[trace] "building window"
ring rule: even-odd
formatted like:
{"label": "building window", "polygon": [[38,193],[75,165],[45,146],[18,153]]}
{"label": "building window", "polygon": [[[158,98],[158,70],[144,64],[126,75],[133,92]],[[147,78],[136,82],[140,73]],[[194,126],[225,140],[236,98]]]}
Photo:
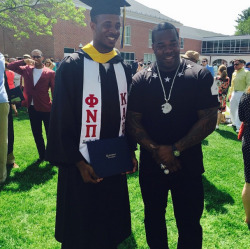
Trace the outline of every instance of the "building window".
{"label": "building window", "polygon": [[134,63],[135,57],[135,53],[125,52],[121,52],[121,56],[124,60],[124,62],[125,62],[132,65],[133,61]]}
{"label": "building window", "polygon": [[[124,31],[124,45],[131,45],[131,26],[125,26]],[[120,40],[122,40],[122,26],[120,29]]]}
{"label": "building window", "polygon": [[124,45],[131,45],[131,26],[125,26],[124,41]]}
{"label": "building window", "polygon": [[69,55],[75,52],[75,49],[73,48],[64,48],[64,57]]}
{"label": "building window", "polygon": [[249,51],[250,51],[249,47],[250,49],[250,41],[246,39],[242,39],[241,42],[241,47],[240,51],[243,53],[245,53]]}
{"label": "building window", "polygon": [[152,48],[152,30],[149,30],[149,34],[148,45],[149,48]]}
{"label": "building window", "polygon": [[229,39],[225,40],[221,40],[207,41],[203,41],[202,44],[202,53],[212,53],[217,54],[221,53],[226,54],[238,54],[236,53],[245,54],[249,54],[250,52],[250,39],[238,39],[232,40]]}
{"label": "building window", "polygon": [[184,49],[184,38],[180,38],[180,49]]}
{"label": "building window", "polygon": [[156,61],[155,54],[151,53],[153,54],[145,53],[144,56],[144,63],[148,64],[146,63],[151,62],[155,62]]}

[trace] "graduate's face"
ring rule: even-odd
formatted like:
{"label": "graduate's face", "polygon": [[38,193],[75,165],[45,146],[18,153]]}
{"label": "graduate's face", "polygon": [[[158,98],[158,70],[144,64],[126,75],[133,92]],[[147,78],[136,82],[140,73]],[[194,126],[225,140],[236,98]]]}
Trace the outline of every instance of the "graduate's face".
{"label": "graduate's face", "polygon": [[156,57],[159,68],[164,71],[171,71],[175,69],[178,65],[180,61],[180,55],[179,40],[177,36],[176,31],[173,29],[165,29],[167,30],[163,30],[155,32],[154,37],[154,42],[152,46],[154,52]]}
{"label": "graduate's face", "polygon": [[116,42],[118,39],[120,35],[120,28],[121,24],[120,22],[120,18],[118,15],[108,14],[104,14],[96,16],[96,20],[95,22],[91,22],[91,28],[93,32],[93,40],[94,46],[99,52],[104,53],[110,52],[115,46]]}

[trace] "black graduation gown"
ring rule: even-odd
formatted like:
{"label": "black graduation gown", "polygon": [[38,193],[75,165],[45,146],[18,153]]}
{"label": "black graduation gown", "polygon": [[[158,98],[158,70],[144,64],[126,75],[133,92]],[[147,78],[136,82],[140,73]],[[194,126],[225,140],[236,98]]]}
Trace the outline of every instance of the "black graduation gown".
{"label": "black graduation gown", "polygon": [[[121,242],[131,234],[131,224],[127,180],[125,175],[121,175],[105,178],[101,183],[95,184],[85,184],[82,179],[78,169],[77,169],[74,163],[84,159],[79,151],[79,145],[81,128],[83,79],[83,61],[84,56],[89,57],[85,52],[77,52],[64,59],[57,71],[56,76],[56,81],[53,99],[46,155],[47,160],[59,166],[56,219],[56,227],[55,236],[57,240],[66,244],[71,244],[68,248],[88,248],[99,249],[108,248]],[[107,74],[104,68],[100,63],[102,103],[102,119],[101,138],[110,138],[118,136],[120,123],[120,113],[117,84],[112,64],[117,63],[121,61],[121,57],[117,56],[110,61],[111,65],[110,71]],[[129,85],[131,82],[131,73],[123,63]]]}

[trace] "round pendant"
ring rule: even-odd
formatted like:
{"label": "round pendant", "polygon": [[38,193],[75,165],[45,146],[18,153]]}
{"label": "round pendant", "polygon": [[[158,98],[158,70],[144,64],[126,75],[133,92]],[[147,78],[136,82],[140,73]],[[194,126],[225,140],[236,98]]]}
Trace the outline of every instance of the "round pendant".
{"label": "round pendant", "polygon": [[162,112],[165,114],[169,113],[172,109],[171,103],[170,105],[167,101],[166,103],[161,106],[162,108]]}
{"label": "round pendant", "polygon": [[169,174],[169,170],[167,169],[165,169],[164,172],[164,174],[167,174],[165,175]]}

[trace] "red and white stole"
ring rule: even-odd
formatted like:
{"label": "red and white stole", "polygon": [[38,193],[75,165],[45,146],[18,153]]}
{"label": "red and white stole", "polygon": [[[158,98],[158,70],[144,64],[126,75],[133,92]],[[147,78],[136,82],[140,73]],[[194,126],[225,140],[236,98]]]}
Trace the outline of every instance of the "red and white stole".
{"label": "red and white stole", "polygon": [[[101,78],[99,68],[99,63],[84,57],[84,64],[83,91],[82,114],[81,135],[80,140],[79,149],[84,158],[89,162],[90,162],[88,150],[86,142],[100,139],[102,107],[101,90]],[[116,64],[113,64],[116,77],[119,95],[120,114],[121,118],[120,121],[120,125],[119,136],[124,135],[125,131],[125,122],[127,107],[127,82],[125,72],[123,67],[120,62]]]}

